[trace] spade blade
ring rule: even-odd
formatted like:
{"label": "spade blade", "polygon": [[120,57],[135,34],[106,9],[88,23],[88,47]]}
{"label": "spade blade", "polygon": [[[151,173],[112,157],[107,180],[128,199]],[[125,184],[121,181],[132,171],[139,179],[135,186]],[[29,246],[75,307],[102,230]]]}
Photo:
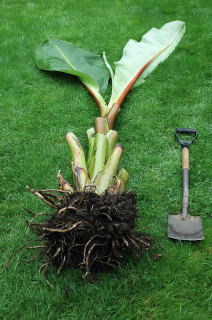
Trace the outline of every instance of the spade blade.
{"label": "spade blade", "polygon": [[179,214],[177,215],[169,215],[168,220],[168,237],[173,239],[189,241],[194,241],[203,240],[204,238],[202,225],[201,218],[198,216],[192,216],[188,215],[185,217]]}

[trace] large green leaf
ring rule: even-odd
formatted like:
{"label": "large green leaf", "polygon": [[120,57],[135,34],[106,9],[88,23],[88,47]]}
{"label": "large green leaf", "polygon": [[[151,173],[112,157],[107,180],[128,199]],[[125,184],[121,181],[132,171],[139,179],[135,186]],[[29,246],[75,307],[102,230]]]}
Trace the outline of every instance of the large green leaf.
{"label": "large green leaf", "polygon": [[100,93],[106,90],[108,82],[110,75],[102,57],[96,53],[90,52],[80,48],[69,42],[64,41],[55,39],[50,39],[43,42],[37,49],[35,55],[35,59],[37,67],[44,70],[53,71],[58,71],[66,73],[77,76],[81,81],[87,88],[97,101],[99,105],[102,105],[104,109],[106,105]]}
{"label": "large green leaf", "polygon": [[110,109],[114,103],[121,104],[128,92],[133,86],[141,84],[148,75],[156,68],[158,64],[164,61],[173,51],[181,39],[185,31],[185,23],[181,21],[174,21],[164,25],[161,29],[153,28],[143,36],[140,42],[131,39],[124,48],[122,57],[120,61],[116,62],[116,67],[113,81],[112,96],[109,105]]}

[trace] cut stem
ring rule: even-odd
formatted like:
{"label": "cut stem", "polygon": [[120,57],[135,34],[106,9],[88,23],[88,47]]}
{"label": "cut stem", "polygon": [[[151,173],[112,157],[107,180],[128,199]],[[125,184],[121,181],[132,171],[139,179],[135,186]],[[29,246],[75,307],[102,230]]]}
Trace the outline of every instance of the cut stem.
{"label": "cut stem", "polygon": [[108,141],[106,135],[99,133],[97,133],[95,137],[95,156],[94,165],[94,169],[92,177],[92,181],[96,180],[95,179],[100,173],[103,169],[106,162],[107,151]]}
{"label": "cut stem", "polygon": [[112,154],[108,160],[102,172],[97,178],[94,184],[96,185],[96,192],[100,194],[104,192],[112,183],[113,182],[113,178],[116,174],[118,165],[123,151],[123,147],[119,144],[116,144],[116,145]]}
{"label": "cut stem", "polygon": [[106,118],[102,117],[97,117],[95,121],[95,128],[97,133],[99,133],[106,134],[109,130],[108,122]]}
{"label": "cut stem", "polygon": [[91,128],[87,130],[87,134],[89,145],[88,155],[87,164],[89,177],[91,177],[93,175],[94,163],[94,159],[95,143],[95,129],[93,128]]}
{"label": "cut stem", "polygon": [[83,191],[87,183],[88,185],[89,183],[89,179],[87,169],[84,152],[79,140],[73,133],[69,132],[66,136],[66,139],[70,148],[72,155],[73,163],[72,168],[74,173],[76,186],[77,190]]}
{"label": "cut stem", "polygon": [[107,136],[108,141],[108,145],[107,160],[111,155],[112,153],[118,138],[118,134],[117,131],[113,130],[111,130],[107,133],[106,137]]}

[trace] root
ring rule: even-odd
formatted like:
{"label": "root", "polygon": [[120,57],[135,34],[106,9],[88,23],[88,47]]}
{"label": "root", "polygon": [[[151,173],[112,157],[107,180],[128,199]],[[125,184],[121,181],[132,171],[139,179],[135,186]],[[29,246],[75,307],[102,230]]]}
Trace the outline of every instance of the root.
{"label": "root", "polygon": [[37,259],[42,253],[43,252],[39,252],[39,253],[35,255],[35,256],[30,259],[22,259],[21,262],[29,263]]}
{"label": "root", "polygon": [[[78,222],[66,229],[59,229],[45,228],[41,228],[45,231],[54,232],[62,233],[65,233],[70,231],[74,229],[79,225],[82,224],[82,221],[80,221]],[[42,225],[44,225],[43,223]]]}
{"label": "root", "polygon": [[22,208],[25,212],[36,217],[41,216],[52,215],[49,213],[35,213],[30,210],[26,209],[27,208]]}
{"label": "root", "polygon": [[57,205],[54,201],[50,199],[46,196],[42,195],[39,191],[33,189],[27,186],[26,187],[27,189],[37,197],[44,202],[50,206],[54,208],[58,209],[59,205]]}
{"label": "root", "polygon": [[66,256],[64,256],[63,259],[62,263],[61,263],[57,272],[58,275],[62,269],[64,265],[66,260]]}
{"label": "root", "polygon": [[[135,194],[131,192],[112,194],[110,192],[100,195],[90,191],[76,192],[72,192],[55,189],[41,190],[36,190],[29,188],[30,192],[55,209],[55,212],[49,218],[46,214],[38,213],[34,214],[29,210],[24,209],[25,211],[38,217],[43,215],[45,220],[42,222],[36,222],[29,223],[29,227],[44,243],[36,246],[28,247],[30,249],[41,249],[46,261],[41,270],[47,270],[50,265],[56,265],[58,274],[65,268],[81,268],[84,272],[83,278],[92,281],[94,272],[110,269],[119,266],[121,261],[126,255],[131,253],[135,256],[139,256],[144,248],[148,248],[152,246],[152,239],[144,234],[134,231],[136,216],[137,218],[136,199]],[[61,192],[59,197],[56,193]]]}
{"label": "root", "polygon": [[45,248],[48,246],[44,245],[40,245],[38,246],[31,246],[26,248],[29,249],[34,249],[41,248]]}

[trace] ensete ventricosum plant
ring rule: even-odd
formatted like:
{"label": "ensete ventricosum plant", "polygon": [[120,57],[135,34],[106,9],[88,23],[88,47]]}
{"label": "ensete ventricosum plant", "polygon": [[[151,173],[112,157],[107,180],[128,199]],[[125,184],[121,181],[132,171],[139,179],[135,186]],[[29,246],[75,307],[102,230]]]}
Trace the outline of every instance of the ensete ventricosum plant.
{"label": "ensete ventricosum plant", "polygon": [[[185,31],[185,24],[181,21],[176,21],[165,24],[161,29],[153,28],[144,35],[140,42],[130,39],[124,48],[121,60],[115,63],[115,72],[107,60],[105,53],[101,56],[78,47],[71,43],[55,39],[51,39],[44,42],[37,48],[35,57],[37,67],[43,70],[64,72],[78,77],[97,103],[100,116],[96,118],[94,127],[87,130],[89,148],[87,159],[78,138],[71,132],[66,133],[66,139],[72,154],[72,161],[73,183],[68,182],[58,173],[60,189],[52,190],[35,190],[30,188],[28,189],[46,203],[55,208],[55,213],[43,223],[31,223],[43,242],[42,251],[46,257],[46,267],[51,263],[58,266],[58,273],[64,267],[79,267],[85,270],[84,277],[90,277],[92,271],[104,269],[104,267],[112,267],[119,264],[124,252],[131,252],[138,253],[139,248],[151,246],[151,239],[146,235],[134,231],[136,213],[135,200],[135,194],[125,190],[129,175],[125,169],[118,170],[119,162],[123,152],[123,147],[118,142],[118,133],[113,129],[114,123],[125,97],[131,89],[143,83],[146,77],[162,62],[170,55],[181,39]],[[111,98],[107,105],[101,94],[107,89],[109,78],[111,78],[112,88]]]}

